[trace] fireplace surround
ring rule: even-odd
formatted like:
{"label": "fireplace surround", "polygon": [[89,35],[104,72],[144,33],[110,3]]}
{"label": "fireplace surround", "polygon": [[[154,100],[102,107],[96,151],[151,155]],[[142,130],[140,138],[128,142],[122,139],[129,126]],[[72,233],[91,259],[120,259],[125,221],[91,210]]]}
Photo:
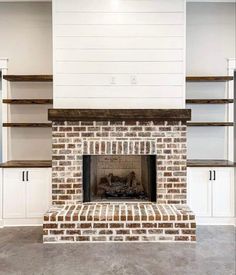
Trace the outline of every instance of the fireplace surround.
{"label": "fireplace surround", "polygon": [[[52,199],[53,205],[45,215],[44,220],[44,242],[105,241],[196,241],[195,226],[195,217],[187,205],[186,160],[186,122],[191,116],[191,111],[186,109],[166,110],[88,110],[66,109],[50,109],[49,118],[53,122],[52,135]],[[85,170],[85,162],[91,168],[91,157],[103,168],[109,167],[112,159],[116,161],[131,157],[131,163],[121,164],[120,169],[115,170],[117,175],[108,176],[103,170],[103,182],[106,187],[122,184],[130,185],[130,176],[133,180],[135,173],[135,183],[138,187],[140,180],[138,162],[139,157],[147,158],[149,155],[154,163],[155,189],[151,188],[151,193],[148,199],[141,201],[127,199],[130,189],[133,193],[132,187],[121,196],[126,196],[125,201],[118,197],[115,201],[110,197],[114,194],[114,189],[108,188],[110,198],[105,201],[101,199],[91,200],[91,193],[88,197],[88,185],[90,186],[91,171]],[[126,174],[120,170],[130,165],[132,169]],[[107,157],[109,165],[102,163]]]}

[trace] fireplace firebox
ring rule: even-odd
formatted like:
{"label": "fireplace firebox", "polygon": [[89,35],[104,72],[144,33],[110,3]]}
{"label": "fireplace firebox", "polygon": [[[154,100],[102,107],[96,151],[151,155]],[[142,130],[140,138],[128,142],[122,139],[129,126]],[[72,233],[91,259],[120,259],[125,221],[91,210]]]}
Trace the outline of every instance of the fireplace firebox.
{"label": "fireplace firebox", "polygon": [[156,202],[156,156],[152,155],[83,155],[83,196],[84,202],[115,201],[149,201]]}

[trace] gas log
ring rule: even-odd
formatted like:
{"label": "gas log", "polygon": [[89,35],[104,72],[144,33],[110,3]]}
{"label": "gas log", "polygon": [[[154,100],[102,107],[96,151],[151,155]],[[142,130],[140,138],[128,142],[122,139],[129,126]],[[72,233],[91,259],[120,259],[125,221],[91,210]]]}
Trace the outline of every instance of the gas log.
{"label": "gas log", "polygon": [[131,171],[127,176],[122,177],[114,175],[111,173],[106,176],[101,178],[97,188],[97,195],[101,196],[102,197],[110,198],[114,197],[115,198],[119,197],[126,198],[131,198],[146,199],[147,195],[144,190],[142,183],[138,181],[136,177],[135,172]]}

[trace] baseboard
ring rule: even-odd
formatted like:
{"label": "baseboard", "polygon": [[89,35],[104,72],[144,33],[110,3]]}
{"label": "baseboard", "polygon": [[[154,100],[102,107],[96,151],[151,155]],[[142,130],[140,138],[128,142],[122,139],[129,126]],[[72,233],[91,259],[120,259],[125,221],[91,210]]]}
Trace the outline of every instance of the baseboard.
{"label": "baseboard", "polygon": [[196,217],[196,221],[197,225],[231,225],[236,226],[236,218],[232,217],[200,217]]}
{"label": "baseboard", "polygon": [[3,227],[24,226],[42,226],[43,222],[43,218],[32,218],[28,219],[4,219],[3,222]]}

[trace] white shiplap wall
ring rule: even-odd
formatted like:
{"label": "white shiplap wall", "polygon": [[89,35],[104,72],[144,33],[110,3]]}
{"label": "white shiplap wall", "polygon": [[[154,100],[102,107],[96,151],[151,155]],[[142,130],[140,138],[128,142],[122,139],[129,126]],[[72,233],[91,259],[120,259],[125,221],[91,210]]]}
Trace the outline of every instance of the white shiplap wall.
{"label": "white shiplap wall", "polygon": [[184,108],[185,102],[185,0],[180,0],[53,0],[54,76],[54,108]]}

